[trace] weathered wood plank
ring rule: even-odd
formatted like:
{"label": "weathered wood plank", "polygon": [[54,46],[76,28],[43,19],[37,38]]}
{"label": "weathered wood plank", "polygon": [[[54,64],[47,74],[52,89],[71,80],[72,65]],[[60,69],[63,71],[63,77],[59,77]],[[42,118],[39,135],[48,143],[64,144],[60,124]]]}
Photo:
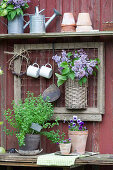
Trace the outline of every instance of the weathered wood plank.
{"label": "weathered wood plank", "polygon": [[89,156],[91,157],[80,158],[76,160],[76,164],[83,164],[81,165],[85,164],[100,165],[113,165],[113,153],[112,155],[108,154],[98,154],[100,155]]}
{"label": "weathered wood plank", "polygon": [[[37,160],[39,155],[35,156],[23,156],[15,154],[0,154],[0,165],[7,165],[16,166],[18,163],[18,167],[21,163],[21,166],[39,166],[37,165],[36,164]],[[76,159],[75,164],[80,165],[84,164],[99,165],[113,165],[113,154],[98,154],[96,155],[95,155],[87,157],[83,157]]]}
{"label": "weathered wood plank", "polygon": [[61,114],[67,114],[71,113],[74,114],[78,114],[76,113],[81,114],[81,113],[84,114],[98,114],[96,115],[100,114],[99,109],[97,108],[89,108],[81,110],[82,109],[75,110],[69,109],[71,110],[64,108],[66,107],[55,107],[54,109],[54,113]]}
{"label": "weathered wood plank", "polygon": [[99,121],[97,122],[102,121],[102,115],[98,114],[99,115],[93,114],[75,114],[77,113],[73,114],[72,113],[68,114],[65,114],[59,113],[61,114],[54,114],[52,118],[52,120],[55,120],[57,117],[61,120],[65,120],[63,119],[68,120],[69,120],[73,118],[74,115],[78,115],[76,116],[81,119],[83,121]]}
{"label": "weathered wood plank", "polygon": [[68,37],[103,37],[103,36],[107,38],[107,37],[111,38],[113,35],[113,31],[99,31],[101,32],[97,31],[92,31],[90,32],[82,32],[66,33],[67,32],[63,33],[59,32],[51,33],[45,33],[31,34],[27,33],[21,34],[0,34],[0,39],[30,39],[45,38],[58,38],[63,37],[61,38]]}

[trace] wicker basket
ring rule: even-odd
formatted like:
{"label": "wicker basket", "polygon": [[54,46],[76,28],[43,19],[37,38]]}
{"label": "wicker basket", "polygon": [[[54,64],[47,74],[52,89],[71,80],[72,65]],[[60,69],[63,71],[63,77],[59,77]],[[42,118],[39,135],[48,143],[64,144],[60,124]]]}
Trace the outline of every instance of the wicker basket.
{"label": "wicker basket", "polygon": [[74,80],[68,79],[65,84],[65,107],[68,109],[83,109],[87,108],[87,83],[86,83],[81,86],[79,85],[78,80]]}

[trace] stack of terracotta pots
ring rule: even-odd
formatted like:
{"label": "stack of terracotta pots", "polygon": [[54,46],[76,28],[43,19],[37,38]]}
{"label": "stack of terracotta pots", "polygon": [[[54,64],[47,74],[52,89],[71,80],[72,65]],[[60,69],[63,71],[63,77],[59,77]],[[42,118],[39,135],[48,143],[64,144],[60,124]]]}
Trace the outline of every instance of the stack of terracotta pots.
{"label": "stack of terracotta pots", "polygon": [[73,14],[71,13],[64,13],[62,22],[61,27],[61,32],[75,32],[76,30],[75,26],[76,28],[76,26]]}
{"label": "stack of terracotta pots", "polygon": [[93,30],[91,21],[89,13],[79,13],[77,21],[77,25],[76,32],[87,32]]}

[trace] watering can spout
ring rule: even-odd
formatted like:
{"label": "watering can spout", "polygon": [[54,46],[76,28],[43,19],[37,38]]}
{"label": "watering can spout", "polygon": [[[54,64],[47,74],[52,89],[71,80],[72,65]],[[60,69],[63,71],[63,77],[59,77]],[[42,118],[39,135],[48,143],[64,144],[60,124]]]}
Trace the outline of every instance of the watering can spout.
{"label": "watering can spout", "polygon": [[61,14],[59,13],[60,12],[55,9],[53,9],[54,10],[54,14],[53,14],[51,18],[50,16],[50,18],[45,24],[45,28],[47,28],[47,27],[52,21],[56,16],[61,16]]}

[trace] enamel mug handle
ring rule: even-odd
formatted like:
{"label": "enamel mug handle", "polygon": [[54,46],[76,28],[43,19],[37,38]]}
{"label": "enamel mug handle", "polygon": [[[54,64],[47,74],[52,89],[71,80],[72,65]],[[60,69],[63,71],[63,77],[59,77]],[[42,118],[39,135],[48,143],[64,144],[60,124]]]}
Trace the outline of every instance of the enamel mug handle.
{"label": "enamel mug handle", "polygon": [[47,63],[45,66],[49,65],[51,68],[52,70],[52,68],[51,64]]}
{"label": "enamel mug handle", "polygon": [[39,65],[36,63],[35,63],[31,66],[37,65],[39,69]]}

